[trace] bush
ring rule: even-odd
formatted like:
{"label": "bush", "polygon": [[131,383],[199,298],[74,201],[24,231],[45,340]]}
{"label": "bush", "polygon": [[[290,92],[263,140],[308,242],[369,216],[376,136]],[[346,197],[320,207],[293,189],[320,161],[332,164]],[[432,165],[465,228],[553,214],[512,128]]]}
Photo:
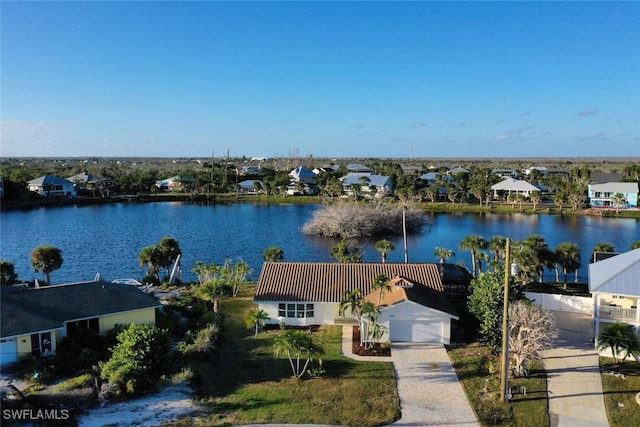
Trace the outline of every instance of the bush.
{"label": "bush", "polygon": [[101,378],[116,386],[116,396],[132,396],[147,392],[153,389],[158,381],[170,366],[171,341],[168,332],[151,325],[140,325],[132,324],[117,336],[118,343],[112,350],[112,357],[105,363],[100,363]]}
{"label": "bush", "polygon": [[190,332],[187,335],[188,340],[181,342],[178,346],[178,350],[185,356],[193,356],[209,354],[215,350],[219,341],[220,329],[217,324],[209,324],[195,334]]}
{"label": "bush", "polygon": [[[350,238],[400,235],[403,231],[403,208],[402,204],[390,205],[379,205],[375,206],[352,203],[338,203],[327,205],[314,213],[312,220],[303,226],[303,233],[309,235],[316,235],[330,237]],[[404,213],[407,232],[420,232],[427,226],[427,219],[423,211],[415,206],[409,205]]]}

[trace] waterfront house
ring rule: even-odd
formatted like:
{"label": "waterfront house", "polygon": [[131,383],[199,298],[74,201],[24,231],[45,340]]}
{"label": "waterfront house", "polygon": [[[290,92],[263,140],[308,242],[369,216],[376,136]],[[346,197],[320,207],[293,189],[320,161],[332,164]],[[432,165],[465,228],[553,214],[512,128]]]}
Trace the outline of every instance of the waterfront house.
{"label": "waterfront house", "polygon": [[[440,268],[434,263],[314,263],[268,262],[263,264],[254,300],[258,307],[266,311],[269,317],[267,323],[276,324],[283,322],[291,326],[357,324],[349,309],[343,318],[339,313],[339,305],[345,292],[360,289],[362,296],[378,304],[378,293],[373,292],[372,285],[377,275],[384,274],[389,278],[393,289],[381,299],[379,322],[384,328],[385,334],[379,341],[401,341],[451,343],[451,320],[457,320],[458,316],[445,297]],[[367,324],[360,325],[366,330]]]}
{"label": "waterfront house", "polygon": [[593,294],[594,302],[594,340],[608,324],[618,321],[626,323],[634,327],[635,331],[640,334],[640,312],[638,308],[640,301],[640,248],[593,263],[589,265],[589,291]]}
{"label": "waterfront house", "polygon": [[81,328],[90,329],[97,333],[104,333],[112,329],[115,325],[142,324],[155,324],[155,309],[160,307],[159,300],[134,286],[101,281],[35,287],[25,285],[4,286],[0,287],[1,297],[0,365],[14,363],[20,356],[31,355],[37,356],[54,354],[57,347],[63,338],[74,335]]}
{"label": "waterfront house", "polygon": [[240,191],[244,193],[251,194],[256,194],[259,192],[263,191],[264,187],[264,183],[259,180],[245,180],[238,183]]}
{"label": "waterfront house", "polygon": [[637,182],[606,182],[608,183],[593,184],[589,184],[588,189],[588,194],[589,202],[592,207],[616,207],[616,201],[614,197],[617,194],[621,194],[624,199],[619,207],[620,208],[638,208],[638,199],[639,187]]}
{"label": "waterfront house", "polygon": [[181,175],[176,175],[162,180],[156,181],[155,186],[162,190],[173,192],[182,191],[191,191],[192,186],[195,181],[195,178],[191,176]]}
{"label": "waterfront house", "polygon": [[354,193],[354,186],[359,186],[359,191],[366,196],[375,197],[381,197],[389,195],[393,192],[394,185],[392,179],[387,176],[378,175],[367,173],[349,173],[341,178],[342,183],[345,194],[352,196]]}
{"label": "waterfront house", "polygon": [[296,168],[289,173],[290,182],[294,184],[299,183],[310,184],[314,184],[316,179],[316,174],[311,170],[303,166]]}
{"label": "waterfront house", "polygon": [[66,179],[51,175],[45,175],[29,181],[26,183],[29,191],[35,192],[45,197],[76,197],[75,183]]}
{"label": "waterfront house", "polygon": [[508,196],[514,194],[518,195],[522,195],[526,197],[530,197],[532,192],[537,191],[541,191],[541,188],[526,181],[514,179],[515,178],[504,178],[503,181],[493,185],[491,187],[494,193],[494,198],[498,198],[501,192]]}

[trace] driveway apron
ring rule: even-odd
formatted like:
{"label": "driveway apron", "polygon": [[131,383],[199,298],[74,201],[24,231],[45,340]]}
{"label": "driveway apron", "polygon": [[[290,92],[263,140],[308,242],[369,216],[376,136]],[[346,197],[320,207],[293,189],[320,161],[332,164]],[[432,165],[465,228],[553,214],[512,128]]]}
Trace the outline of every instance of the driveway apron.
{"label": "driveway apron", "polygon": [[393,343],[392,350],[392,357],[395,371],[402,414],[400,420],[391,425],[395,426],[480,426],[450,361],[449,357],[443,345],[437,344],[407,343]]}
{"label": "driveway apron", "polygon": [[558,311],[553,311],[560,336],[555,341],[553,348],[544,353],[543,360],[548,378],[550,427],[602,427],[609,426],[605,407],[598,358],[593,341],[593,319],[588,315]]}

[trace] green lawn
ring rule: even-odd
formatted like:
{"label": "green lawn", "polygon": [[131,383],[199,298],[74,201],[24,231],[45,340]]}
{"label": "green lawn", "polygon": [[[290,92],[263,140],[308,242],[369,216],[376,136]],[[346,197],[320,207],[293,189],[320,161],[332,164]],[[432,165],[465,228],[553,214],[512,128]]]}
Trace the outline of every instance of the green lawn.
{"label": "green lawn", "polygon": [[323,366],[327,373],[319,378],[294,379],[287,358],[274,358],[272,349],[274,338],[280,330],[261,331],[257,337],[244,325],[244,314],[254,306],[250,296],[226,299],[222,306],[225,317],[223,343],[212,360],[196,362],[192,366],[196,374],[196,385],[200,400],[207,408],[209,414],[197,421],[196,425],[225,425],[263,423],[308,423],[365,426],[386,425],[401,417],[392,362],[357,362],[341,355],[341,326],[326,326],[313,333],[313,339],[324,347]]}
{"label": "green lawn", "polygon": [[460,379],[470,402],[476,413],[481,424],[485,426],[519,426],[542,427],[549,426],[547,385],[545,372],[541,364],[533,365],[528,378],[512,378],[509,382],[513,395],[509,403],[500,403],[500,364],[499,357],[492,354],[487,347],[474,344],[448,348],[449,354],[459,379]]}
{"label": "green lawn", "polygon": [[[633,361],[620,362],[619,366],[614,366],[612,358],[600,357],[600,365],[603,372],[602,377],[602,381],[605,405],[607,411],[609,422],[612,427],[623,427],[635,425],[636,426],[640,425],[640,405],[636,401],[636,394],[640,392],[640,363]],[[609,372],[614,372],[625,375],[623,377],[609,374]]]}

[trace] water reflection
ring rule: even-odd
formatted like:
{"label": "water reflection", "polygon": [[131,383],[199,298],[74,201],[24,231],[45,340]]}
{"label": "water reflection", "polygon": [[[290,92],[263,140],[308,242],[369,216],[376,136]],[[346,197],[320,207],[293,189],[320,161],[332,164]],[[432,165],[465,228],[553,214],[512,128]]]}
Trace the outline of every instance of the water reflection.
{"label": "water reflection", "polygon": [[[318,205],[260,205],[248,204],[202,205],[171,202],[166,203],[133,204],[125,203],[109,205],[37,209],[25,212],[5,212],[0,215],[0,258],[13,262],[21,279],[30,280],[38,277],[29,264],[31,250],[42,243],[61,247],[65,261],[62,268],[53,272],[52,278],[55,283],[92,279],[97,271],[109,279],[127,277],[141,278],[145,272],[138,264],[138,254],[144,246],[155,244],[164,236],[171,236],[177,239],[183,250],[183,269],[186,279],[195,280],[191,269],[196,260],[221,263],[228,259],[242,259],[249,264],[256,280],[261,268],[263,251],[270,246],[280,246],[284,251],[286,261],[332,262],[330,252],[337,242],[333,239],[305,236],[300,229],[311,218]],[[638,220],[591,217],[512,214],[469,214],[455,213],[428,213],[429,222],[423,233],[408,236],[408,256],[410,262],[438,262],[433,248],[443,247],[453,250],[457,255],[449,261],[470,265],[470,253],[459,250],[459,245],[466,235],[477,234],[488,240],[497,235],[519,240],[531,234],[541,234],[552,249],[562,242],[572,242],[581,246],[583,266],[579,274],[585,277],[587,263],[594,245],[603,241],[611,243],[620,251],[628,250],[633,242],[640,239]],[[375,239],[361,240],[365,262],[380,262],[380,254],[374,249]],[[404,262],[403,237],[389,238],[396,250],[388,254],[388,262]]]}

